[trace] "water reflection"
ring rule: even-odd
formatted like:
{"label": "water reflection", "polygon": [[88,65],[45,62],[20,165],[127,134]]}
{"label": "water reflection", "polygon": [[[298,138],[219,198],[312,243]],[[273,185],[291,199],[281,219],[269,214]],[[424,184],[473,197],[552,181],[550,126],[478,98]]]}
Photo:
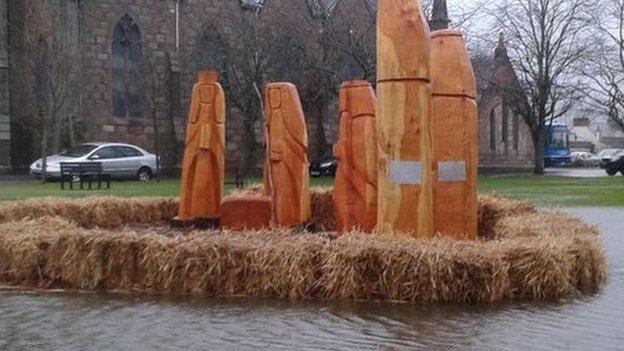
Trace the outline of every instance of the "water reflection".
{"label": "water reflection", "polygon": [[48,294],[0,293],[0,350],[82,350],[86,349],[161,350],[248,350],[271,349],[332,350],[475,349],[516,350],[589,349],[614,350],[623,348],[624,300],[622,293],[624,286],[624,239],[618,218],[624,218],[624,209],[579,209],[571,211],[600,226],[609,257],[610,269],[609,282],[598,294],[565,301],[538,303],[509,303],[481,306],[451,305],[417,305],[362,302],[287,302],[270,300],[175,298],[90,294]]}

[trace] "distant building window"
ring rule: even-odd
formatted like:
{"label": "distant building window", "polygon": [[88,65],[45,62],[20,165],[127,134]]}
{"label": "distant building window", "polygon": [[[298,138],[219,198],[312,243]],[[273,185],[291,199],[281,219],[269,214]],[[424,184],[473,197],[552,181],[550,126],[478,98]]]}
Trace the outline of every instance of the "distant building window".
{"label": "distant building window", "polygon": [[145,91],[143,85],[143,59],[141,35],[140,29],[129,14],[125,14],[116,25],[114,30],[112,46],[112,70],[113,92],[113,115],[116,117],[143,117],[145,109]]}
{"label": "distant building window", "polygon": [[497,143],[496,136],[496,117],[494,109],[492,109],[490,115],[489,119],[491,120],[489,121],[490,127],[490,150],[495,151],[496,149],[496,141]]}
{"label": "distant building window", "polygon": [[508,144],[509,124],[509,109],[505,99],[503,99],[502,110],[502,127],[501,140],[504,144]]}
{"label": "distant building window", "polygon": [[247,10],[260,11],[263,7],[265,0],[240,0],[240,3],[242,8]]}

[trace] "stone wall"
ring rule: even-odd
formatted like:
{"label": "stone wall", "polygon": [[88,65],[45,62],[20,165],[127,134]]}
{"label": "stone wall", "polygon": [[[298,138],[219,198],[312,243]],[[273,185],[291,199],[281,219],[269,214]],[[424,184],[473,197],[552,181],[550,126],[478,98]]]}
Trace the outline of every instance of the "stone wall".
{"label": "stone wall", "polygon": [[[511,109],[504,102],[502,96],[491,91],[479,100],[479,163],[480,167],[494,170],[498,168],[518,169],[525,168],[529,169],[533,166],[534,152],[530,131],[520,116],[515,115]],[[504,137],[504,124],[503,119],[506,114],[507,120],[506,137]],[[494,127],[494,133],[490,127]]]}
{"label": "stone wall", "polygon": [[9,81],[8,58],[8,40],[7,31],[8,9],[6,0],[0,0],[0,174],[9,172],[11,168],[11,130],[9,112]]}
{"label": "stone wall", "polygon": [[[159,105],[156,110],[155,116],[150,105],[156,100],[166,98],[167,86],[170,66],[166,54],[174,52],[173,1],[129,0],[124,1],[114,0],[82,0],[81,17],[81,60],[83,116],[86,137],[90,140],[130,142],[143,146],[150,151],[154,151],[154,126],[158,125],[160,131],[170,125],[166,121],[168,115],[167,108]],[[115,117],[113,111],[113,92],[115,88],[113,78],[113,46],[115,27],[125,15],[129,15],[140,30],[140,42],[146,67],[142,73],[146,81],[136,83],[145,102],[140,106],[141,114],[129,117]],[[154,117],[159,120],[154,124]]]}
{"label": "stone wall", "polygon": [[[169,85],[170,69],[166,57],[176,51],[175,1],[130,0],[82,0],[81,14],[82,22],[82,88],[86,134],[90,140],[108,140],[132,142],[154,152],[154,117],[148,110],[140,117],[114,117],[113,112],[113,90],[115,82],[111,79],[114,59],[111,44],[114,40],[114,29],[119,20],[126,14],[130,16],[140,29],[144,60],[148,62],[153,76],[146,79],[156,79]],[[168,144],[180,154],[185,130],[190,92],[198,70],[209,68],[197,57],[197,41],[209,23],[225,28],[226,34],[245,13],[237,0],[190,0],[181,2],[179,9],[179,48],[177,52],[180,69],[180,102],[167,100],[163,105],[178,104],[182,107],[175,116],[171,116],[169,107],[160,108],[155,113],[161,137],[177,140],[175,145]],[[229,106],[227,123],[227,173],[236,173],[241,158],[248,156],[241,154],[245,136],[242,114]],[[304,0],[271,0],[267,5],[294,16],[305,16],[306,9]],[[257,124],[257,142],[262,143],[262,124]],[[261,147],[255,157],[261,158]]]}

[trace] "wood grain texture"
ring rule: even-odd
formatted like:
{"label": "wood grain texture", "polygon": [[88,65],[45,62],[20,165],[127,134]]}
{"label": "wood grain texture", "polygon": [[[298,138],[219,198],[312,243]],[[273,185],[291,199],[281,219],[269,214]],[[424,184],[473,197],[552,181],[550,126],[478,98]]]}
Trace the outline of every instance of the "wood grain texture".
{"label": "wood grain texture", "polygon": [[198,82],[194,86],[192,91],[187,130],[181,182],[181,201],[177,220],[186,221],[201,219],[218,219],[223,192],[224,172],[225,119],[225,98],[223,90],[218,81],[218,73],[211,71],[201,71],[198,75]]}
{"label": "wood grain texture", "polygon": [[333,200],[337,228],[338,232],[347,232],[355,229],[370,232],[376,227],[377,219],[377,142],[375,120],[376,97],[372,87],[367,81],[354,81],[343,83],[340,90],[340,123],[339,138],[334,147],[334,155],[338,161],[338,168],[336,173]]}
{"label": "wood grain texture", "polygon": [[[378,98],[377,115],[377,127],[379,143],[378,228],[381,233],[404,233],[408,235],[427,238],[434,236],[432,160],[433,155],[431,128],[430,34],[419,0],[379,0],[378,5],[377,38],[378,53],[377,68],[378,77],[377,94]],[[398,170],[400,177],[395,176]],[[403,181],[408,178],[410,182]]]}
{"label": "wood grain texture", "polygon": [[230,196],[223,199],[221,210],[220,223],[222,228],[239,231],[250,230],[259,230],[269,228],[271,224],[272,212],[271,200],[269,197],[257,196]]}
{"label": "wood grain texture", "polygon": [[309,220],[311,214],[310,203],[307,148],[308,150],[308,138],[303,110],[296,87],[289,83],[273,83],[267,85],[265,96],[265,108],[267,139],[269,150],[265,166],[265,177],[264,186],[265,196],[271,196],[273,201],[275,225],[281,227],[292,227],[303,224]]}
{"label": "wood grain texture", "polygon": [[[434,210],[436,231],[460,239],[473,239],[477,238],[478,224],[477,179],[478,174],[478,112],[476,102],[476,84],[473,70],[462,34],[456,30],[441,30],[432,33],[432,76],[433,96],[434,166]],[[463,162],[465,166],[465,179],[449,181],[442,176],[442,165],[449,162]]]}

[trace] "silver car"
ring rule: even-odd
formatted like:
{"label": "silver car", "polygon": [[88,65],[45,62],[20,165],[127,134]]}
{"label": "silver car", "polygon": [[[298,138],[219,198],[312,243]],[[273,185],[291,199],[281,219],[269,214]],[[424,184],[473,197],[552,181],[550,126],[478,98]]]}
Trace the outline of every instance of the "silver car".
{"label": "silver car", "polygon": [[[98,162],[102,163],[104,173],[119,178],[134,178],[143,181],[148,181],[157,174],[157,156],[146,151],[134,145],[117,143],[86,143],[55,155],[47,156],[47,176],[53,178],[60,178],[60,163],[65,162]],[[39,159],[30,166],[30,173],[35,177],[40,178],[42,174],[42,159]]]}

